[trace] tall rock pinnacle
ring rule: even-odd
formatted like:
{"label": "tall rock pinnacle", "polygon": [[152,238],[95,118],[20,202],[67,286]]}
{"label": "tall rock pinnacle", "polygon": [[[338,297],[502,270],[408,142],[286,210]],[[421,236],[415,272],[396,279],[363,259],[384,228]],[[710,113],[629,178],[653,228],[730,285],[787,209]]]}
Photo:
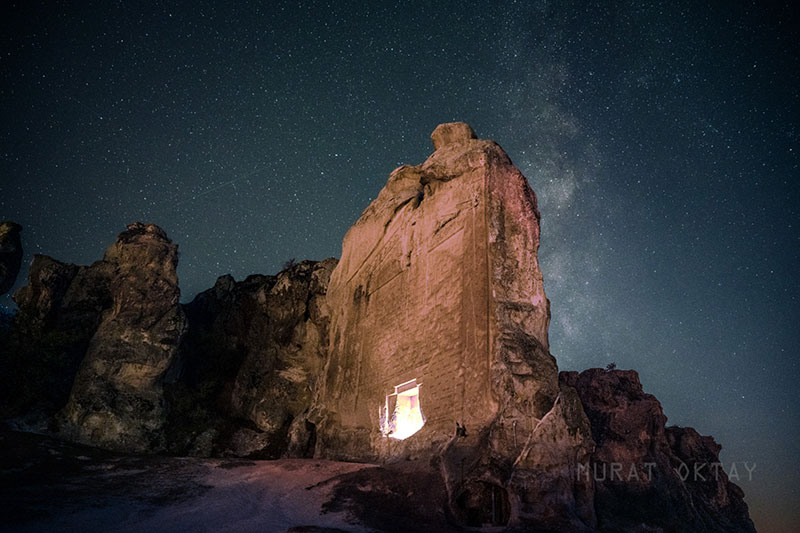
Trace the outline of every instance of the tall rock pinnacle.
{"label": "tall rock pinnacle", "polygon": [[[523,469],[568,470],[590,450],[590,429],[573,390],[560,396],[557,367],[548,347],[549,307],[538,262],[539,218],[535,194],[506,154],[494,141],[480,140],[466,123],[441,124],[431,135],[436,151],[420,166],[402,166],[391,173],[387,184],[345,236],[341,260],[332,275],[327,297],[331,315],[329,361],[311,421],[318,423],[317,451],[324,456],[355,460],[389,460],[411,455],[440,457],[453,500],[496,489],[498,501],[505,501],[511,477],[525,482],[536,498],[559,499],[566,522],[575,521],[575,527],[592,523],[593,512],[588,501],[580,501],[586,487],[571,487],[574,479],[564,479],[565,494],[549,493],[521,473]],[[505,523],[510,517],[497,515],[489,522]],[[455,514],[472,512],[454,505]],[[514,507],[513,514],[533,512]]]}
{"label": "tall rock pinnacle", "polygon": [[76,440],[120,451],[134,452],[157,451],[164,447],[162,429],[166,419],[162,383],[165,373],[177,354],[179,344],[185,329],[185,317],[179,302],[179,291],[176,271],[178,259],[177,246],[170,241],[162,229],[152,224],[135,223],[130,225],[106,251],[103,262],[114,266],[110,282],[111,307],[104,311],[74,382],[69,401],[63,411],[62,426],[64,435]]}

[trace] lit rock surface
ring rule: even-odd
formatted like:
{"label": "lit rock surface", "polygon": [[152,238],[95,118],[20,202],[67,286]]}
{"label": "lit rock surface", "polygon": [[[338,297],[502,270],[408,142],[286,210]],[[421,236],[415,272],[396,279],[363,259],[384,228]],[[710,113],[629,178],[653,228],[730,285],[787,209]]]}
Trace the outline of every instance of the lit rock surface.
{"label": "lit rock surface", "polygon": [[[583,372],[561,372],[561,383],[576,389],[591,424],[593,436],[597,446],[585,474],[595,479],[595,505],[599,528],[604,531],[755,531],[740,489],[728,479],[724,466],[719,464],[719,446],[711,437],[701,436],[693,428],[665,427],[666,420],[659,402],[654,396],[644,393],[636,371],[590,369]],[[617,473],[612,475],[612,466],[617,465]]]}
{"label": "lit rock surface", "polygon": [[8,221],[4,222],[0,222],[0,295],[5,294],[13,285],[16,279],[20,269],[22,257],[22,247],[20,238],[21,226],[13,222]]}
{"label": "lit rock surface", "polygon": [[[439,126],[432,135],[436,151],[420,166],[401,166],[390,175],[388,183],[345,236],[341,261],[331,276],[327,302],[332,311],[328,368],[310,421],[318,425],[317,454],[326,457],[360,461],[386,460],[419,455],[440,459],[450,496],[451,511],[461,523],[528,523],[579,530],[591,527],[595,517],[587,499],[591,487],[574,476],[578,462],[592,449],[588,423],[572,390],[560,395],[555,359],[549,354],[547,331],[550,315],[538,263],[539,215],[533,190],[502,149],[493,141],[477,140],[469,125],[457,123]],[[424,427],[405,440],[392,439],[394,397],[409,382],[416,383]],[[557,511],[547,510],[537,498],[545,493],[560,505]],[[456,436],[457,423],[466,428],[466,436]]]}
{"label": "lit rock surface", "polygon": [[447,145],[461,143],[478,138],[471,126],[463,122],[456,122],[441,124],[434,129],[431,136],[435,151]]}
{"label": "lit rock surface", "polygon": [[113,266],[110,284],[111,307],[104,312],[76,377],[69,400],[62,413],[62,433],[72,439],[116,450],[134,452],[157,451],[164,448],[163,426],[166,420],[162,383],[165,374],[176,355],[185,326],[185,318],[179,303],[179,291],[176,271],[178,259],[177,248],[160,228],[151,224],[134,223],[129,226],[106,251],[104,262]]}

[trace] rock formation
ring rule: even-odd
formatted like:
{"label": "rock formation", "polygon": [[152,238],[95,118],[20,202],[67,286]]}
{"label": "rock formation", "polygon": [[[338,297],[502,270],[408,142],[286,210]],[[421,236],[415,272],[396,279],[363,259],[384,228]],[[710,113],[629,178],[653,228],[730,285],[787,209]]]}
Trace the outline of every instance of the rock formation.
{"label": "rock formation", "polygon": [[[254,275],[240,282],[226,275],[187,305],[178,304],[177,248],[157,225],[130,224],[101,260],[88,267],[64,264],[45,256],[35,256],[27,284],[14,295],[20,308],[10,328],[0,328],[1,416],[16,414],[46,396],[51,409],[66,404],[57,418],[63,437],[124,452],[255,457],[315,457],[405,465],[390,470],[424,482],[412,501],[444,498],[436,523],[446,520],[466,527],[505,526],[512,530],[575,531],[753,531],[742,493],[718,466],[719,444],[689,428],[668,427],[657,399],[643,392],[635,371],[559,372],[548,343],[549,307],[538,262],[539,224],[536,196],[504,151],[493,141],[480,140],[466,123],[441,124],[431,135],[435,150],[421,166],[400,166],[344,238],[341,260],[292,263],[276,276]],[[407,496],[397,491],[359,500],[366,473],[356,488],[339,494],[365,512],[372,502]],[[682,466],[702,474],[687,479],[679,473]],[[377,487],[386,487],[394,474],[382,473]]]}
{"label": "rock formation", "polygon": [[136,223],[130,225],[107,250],[103,260],[112,270],[109,282],[111,306],[104,311],[76,377],[69,400],[62,413],[62,433],[75,440],[119,451],[135,452],[156,451],[164,448],[163,426],[166,419],[162,383],[165,374],[176,355],[185,327],[185,318],[179,303],[179,291],[176,271],[178,258],[177,248],[157,225]]}
{"label": "rock formation", "polygon": [[35,407],[48,415],[63,407],[70,392],[78,367],[86,352],[90,340],[98,326],[101,313],[111,305],[109,287],[113,266],[101,260],[90,266],[78,266],[57,261],[47,256],[36,254],[28,272],[28,284],[17,291],[13,298],[20,308],[14,317],[11,330],[0,341],[4,372],[0,389],[1,410],[4,416],[18,415]]}
{"label": "rock formation", "polygon": [[[329,278],[336,263],[335,258],[319,262],[306,261],[290,266],[276,276],[253,275],[238,283],[229,276],[220,277],[214,287],[200,294],[185,307],[190,326],[181,352],[179,383],[173,386],[175,410],[171,415],[176,427],[185,427],[173,437],[175,450],[185,450],[198,455],[224,455],[277,457],[285,453],[295,456],[307,456],[313,453],[314,434],[299,417],[309,409],[319,376],[326,360],[329,312],[324,300]],[[201,421],[194,415],[201,408]]]}
{"label": "rock formation", "polygon": [[463,524],[528,524],[584,530],[592,527],[591,483],[574,476],[579,461],[588,459],[592,444],[589,426],[573,390],[559,390],[557,367],[548,347],[549,308],[538,263],[539,215],[533,190],[502,149],[492,141],[478,140],[468,124],[442,124],[431,134],[436,150],[421,166],[401,166],[391,174],[386,186],[345,236],[341,260],[331,276],[327,302],[332,310],[328,367],[310,422],[318,425],[317,452],[320,456],[351,460],[385,461],[409,456],[428,455],[440,461],[451,499],[451,511]]}
{"label": "rock formation", "polygon": [[692,428],[665,427],[666,420],[659,402],[654,396],[644,393],[636,371],[591,369],[583,372],[562,372],[560,377],[562,384],[575,388],[590,421],[597,448],[582,474],[595,479],[595,505],[599,529],[605,531],[725,531],[754,532],[741,489],[729,481],[718,455],[721,447],[710,437],[701,436]]}
{"label": "rock formation", "polygon": [[0,295],[5,294],[13,285],[16,279],[20,269],[22,257],[22,249],[20,236],[21,226],[13,222],[6,221],[0,223]]}

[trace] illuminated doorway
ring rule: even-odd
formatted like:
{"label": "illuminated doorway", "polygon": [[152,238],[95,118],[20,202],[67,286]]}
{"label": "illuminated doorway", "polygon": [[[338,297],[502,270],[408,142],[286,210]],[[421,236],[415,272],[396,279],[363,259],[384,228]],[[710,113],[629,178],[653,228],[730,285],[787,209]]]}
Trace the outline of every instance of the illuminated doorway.
{"label": "illuminated doorway", "polygon": [[394,392],[386,396],[385,405],[381,414],[381,429],[384,435],[399,440],[406,439],[420,430],[425,425],[425,419],[422,413],[420,403],[420,385],[415,378],[394,387]]}

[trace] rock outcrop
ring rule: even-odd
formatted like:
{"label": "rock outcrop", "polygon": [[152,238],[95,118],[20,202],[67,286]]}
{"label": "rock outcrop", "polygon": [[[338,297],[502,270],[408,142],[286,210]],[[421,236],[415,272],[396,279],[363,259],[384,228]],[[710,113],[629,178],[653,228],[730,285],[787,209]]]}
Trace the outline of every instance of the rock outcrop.
{"label": "rock outcrop", "polygon": [[22,227],[14,222],[5,221],[0,223],[0,295],[4,294],[11,289],[15,282],[21,266],[22,256],[22,248],[20,234]]}
{"label": "rock outcrop", "polygon": [[654,396],[644,393],[637,372],[631,371],[591,369],[583,372],[562,372],[560,377],[562,384],[575,388],[591,424],[593,436],[597,447],[581,475],[595,479],[595,505],[599,529],[605,531],[730,531],[755,532],[741,489],[731,482],[719,461],[720,446],[710,437],[700,436],[693,428],[665,427],[666,420],[659,402]]}
{"label": "rock outcrop", "polygon": [[429,456],[440,462],[450,496],[450,509],[458,521],[470,525],[533,524],[582,530],[592,528],[591,481],[582,481],[575,475],[579,461],[587,459],[592,447],[589,426],[573,390],[559,390],[556,362],[549,352],[547,330],[550,314],[538,262],[539,214],[534,193],[503,150],[494,141],[478,140],[468,124],[442,124],[431,134],[436,150],[421,166],[402,166],[391,173],[388,183],[345,236],[341,261],[332,274],[327,300],[332,310],[328,366],[310,422],[318,426],[317,454],[324,457],[364,461],[386,461],[409,456]]}
{"label": "rock outcrop", "polygon": [[175,359],[185,327],[185,318],[179,302],[179,290],[176,270],[178,259],[177,248],[160,228],[151,224],[134,223],[129,226],[106,251],[103,261],[112,270],[109,281],[110,307],[103,312],[76,377],[69,400],[61,415],[61,432],[74,440],[120,451],[133,452],[154,452],[164,448],[163,426],[166,420],[162,383],[166,372]]}
{"label": "rock outcrop", "polygon": [[45,414],[51,414],[65,405],[79,365],[97,328],[102,312],[112,304],[109,289],[113,266],[101,260],[90,266],[78,266],[57,261],[47,256],[36,254],[28,272],[28,284],[17,291],[13,297],[19,308],[6,335],[0,339],[0,357],[4,371],[0,380],[0,410],[5,417],[19,415],[34,408]]}
{"label": "rock outcrop", "polygon": [[182,350],[178,382],[172,386],[174,431],[173,444],[174,450],[200,455],[229,455],[273,458],[282,455],[307,456],[313,453],[315,434],[301,418],[309,409],[327,355],[329,311],[325,299],[330,275],[337,262],[334,258],[319,262],[305,261],[290,266],[275,276],[254,275],[237,284],[230,275],[219,278],[214,287],[200,294],[185,308],[190,325]]}

